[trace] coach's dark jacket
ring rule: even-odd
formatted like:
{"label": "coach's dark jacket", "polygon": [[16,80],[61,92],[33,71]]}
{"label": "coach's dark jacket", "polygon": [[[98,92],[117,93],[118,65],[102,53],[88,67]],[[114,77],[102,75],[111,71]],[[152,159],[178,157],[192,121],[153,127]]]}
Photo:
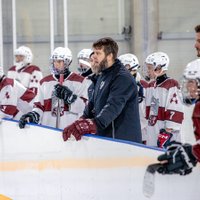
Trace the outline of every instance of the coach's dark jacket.
{"label": "coach's dark jacket", "polygon": [[111,67],[104,70],[95,80],[89,89],[89,102],[84,111],[83,117],[88,118],[94,119],[97,126],[97,135],[132,141],[141,143],[141,129],[139,116],[138,99],[138,95],[137,86],[135,81],[132,75],[126,69],[117,58],[115,62]]}

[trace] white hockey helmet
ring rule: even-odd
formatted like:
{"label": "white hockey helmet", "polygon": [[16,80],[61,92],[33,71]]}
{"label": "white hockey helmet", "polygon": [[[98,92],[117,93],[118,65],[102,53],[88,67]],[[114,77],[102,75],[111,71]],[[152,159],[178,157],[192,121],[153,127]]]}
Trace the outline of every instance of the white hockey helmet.
{"label": "white hockey helmet", "polygon": [[139,64],[138,58],[133,54],[129,53],[121,55],[118,57],[118,58],[126,68],[130,71],[136,70],[140,67]]}
{"label": "white hockey helmet", "polygon": [[57,60],[63,60],[64,62],[64,69],[67,69],[71,63],[72,61],[72,53],[70,49],[66,47],[65,48],[63,47],[59,47],[55,48],[50,59],[51,61],[51,70],[53,74],[60,74],[60,73],[54,66],[54,61]]}
{"label": "white hockey helmet", "polygon": [[169,58],[167,54],[163,52],[155,52],[151,54],[147,56],[147,57],[145,61],[146,64],[150,64],[154,66],[154,70],[156,70],[157,67],[161,67],[162,69],[162,71],[167,70],[168,70],[169,62]]}
{"label": "white hockey helmet", "polygon": [[77,55],[78,64],[78,68],[77,68],[80,73],[86,72],[90,67],[91,69],[90,56],[91,55],[93,51],[90,49],[82,49]]}
{"label": "white hockey helmet", "polygon": [[197,59],[193,61],[189,63],[188,63],[183,73],[183,77],[181,83],[181,89],[183,96],[184,102],[188,104],[192,104],[193,103],[199,98],[200,94],[200,59]]}
{"label": "white hockey helmet", "polygon": [[32,52],[30,48],[25,46],[21,46],[14,51],[14,56],[24,56],[24,59],[22,61],[18,62],[17,63],[15,59],[15,65],[17,69],[18,70],[27,65],[28,64],[32,63],[33,57],[33,56]]}
{"label": "white hockey helmet", "polygon": [[188,63],[184,71],[183,76],[187,79],[200,79],[200,59],[197,59],[193,61],[189,63]]}

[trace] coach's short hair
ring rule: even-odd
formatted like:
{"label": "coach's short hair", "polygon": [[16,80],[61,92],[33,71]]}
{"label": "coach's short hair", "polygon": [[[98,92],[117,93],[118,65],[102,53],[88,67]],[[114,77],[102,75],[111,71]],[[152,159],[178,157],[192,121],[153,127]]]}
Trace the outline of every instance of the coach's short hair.
{"label": "coach's short hair", "polygon": [[104,50],[106,56],[110,54],[111,52],[113,55],[113,59],[116,59],[117,58],[118,50],[118,46],[117,42],[112,39],[113,38],[107,37],[103,37],[105,38],[102,38],[93,43],[93,48],[96,49],[103,49],[103,52]]}

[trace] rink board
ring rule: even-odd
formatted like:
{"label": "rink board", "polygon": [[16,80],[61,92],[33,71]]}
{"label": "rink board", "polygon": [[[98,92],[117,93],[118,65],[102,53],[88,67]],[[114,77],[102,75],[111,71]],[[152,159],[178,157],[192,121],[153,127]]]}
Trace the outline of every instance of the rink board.
{"label": "rink board", "polygon": [[[35,125],[30,125],[24,129],[19,129],[17,122],[9,120],[3,120],[0,126],[0,195],[4,195],[15,200],[63,200],[67,199],[80,200],[108,200],[112,199],[117,200],[130,200],[134,199],[139,200],[147,199],[142,192],[142,184],[145,170],[147,165],[155,162],[158,155],[163,153],[157,149],[149,148],[142,145],[97,137],[93,136],[85,136],[82,140],[77,142],[72,140],[65,142],[62,139],[62,131]],[[156,174],[155,179],[155,193],[151,199],[156,200],[167,200],[171,199],[184,200],[200,200],[199,192],[200,180],[200,168],[198,165],[191,175],[185,176],[174,175],[174,176]]]}

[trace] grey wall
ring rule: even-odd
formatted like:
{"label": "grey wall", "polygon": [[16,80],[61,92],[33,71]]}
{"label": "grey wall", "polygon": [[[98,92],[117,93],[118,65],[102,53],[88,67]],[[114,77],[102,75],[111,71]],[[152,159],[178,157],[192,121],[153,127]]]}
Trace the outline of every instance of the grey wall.
{"label": "grey wall", "polygon": [[194,28],[197,24],[200,24],[200,14],[199,10],[200,6],[200,1],[196,0],[186,1],[188,0],[169,0],[167,1],[163,0],[159,0],[159,31],[163,33],[163,38],[160,40],[158,40],[158,49],[164,51],[169,54],[171,61],[169,71],[170,75],[174,76],[178,78],[180,77],[183,70],[187,63],[196,58],[196,53],[194,47],[194,39],[195,35]]}
{"label": "grey wall", "polygon": [[[110,36],[114,38],[118,41],[120,47],[119,54],[130,52],[135,53],[138,57],[142,66],[146,56],[156,50],[163,51],[169,55],[171,62],[169,70],[170,75],[178,79],[181,75],[183,69],[188,62],[195,58],[194,41],[194,26],[200,23],[200,11],[199,13],[200,4],[200,0],[167,0],[103,0],[99,1],[89,0],[68,0],[68,19],[69,47],[72,51],[74,57],[71,70],[75,71],[77,64],[76,59],[77,52],[83,48],[90,48],[93,42],[100,37],[106,36]],[[49,8],[49,0],[17,0],[16,6],[17,20],[17,46],[26,45],[30,47],[34,54],[34,63],[41,67],[45,75],[49,73],[50,41]],[[11,1],[2,0],[3,4],[4,51],[4,64],[5,72],[13,63],[12,34],[12,22]],[[63,0],[54,0],[55,42],[55,47],[64,45],[63,10]],[[130,25],[132,29],[131,34],[127,33]],[[127,28],[123,33],[123,27]]]}

